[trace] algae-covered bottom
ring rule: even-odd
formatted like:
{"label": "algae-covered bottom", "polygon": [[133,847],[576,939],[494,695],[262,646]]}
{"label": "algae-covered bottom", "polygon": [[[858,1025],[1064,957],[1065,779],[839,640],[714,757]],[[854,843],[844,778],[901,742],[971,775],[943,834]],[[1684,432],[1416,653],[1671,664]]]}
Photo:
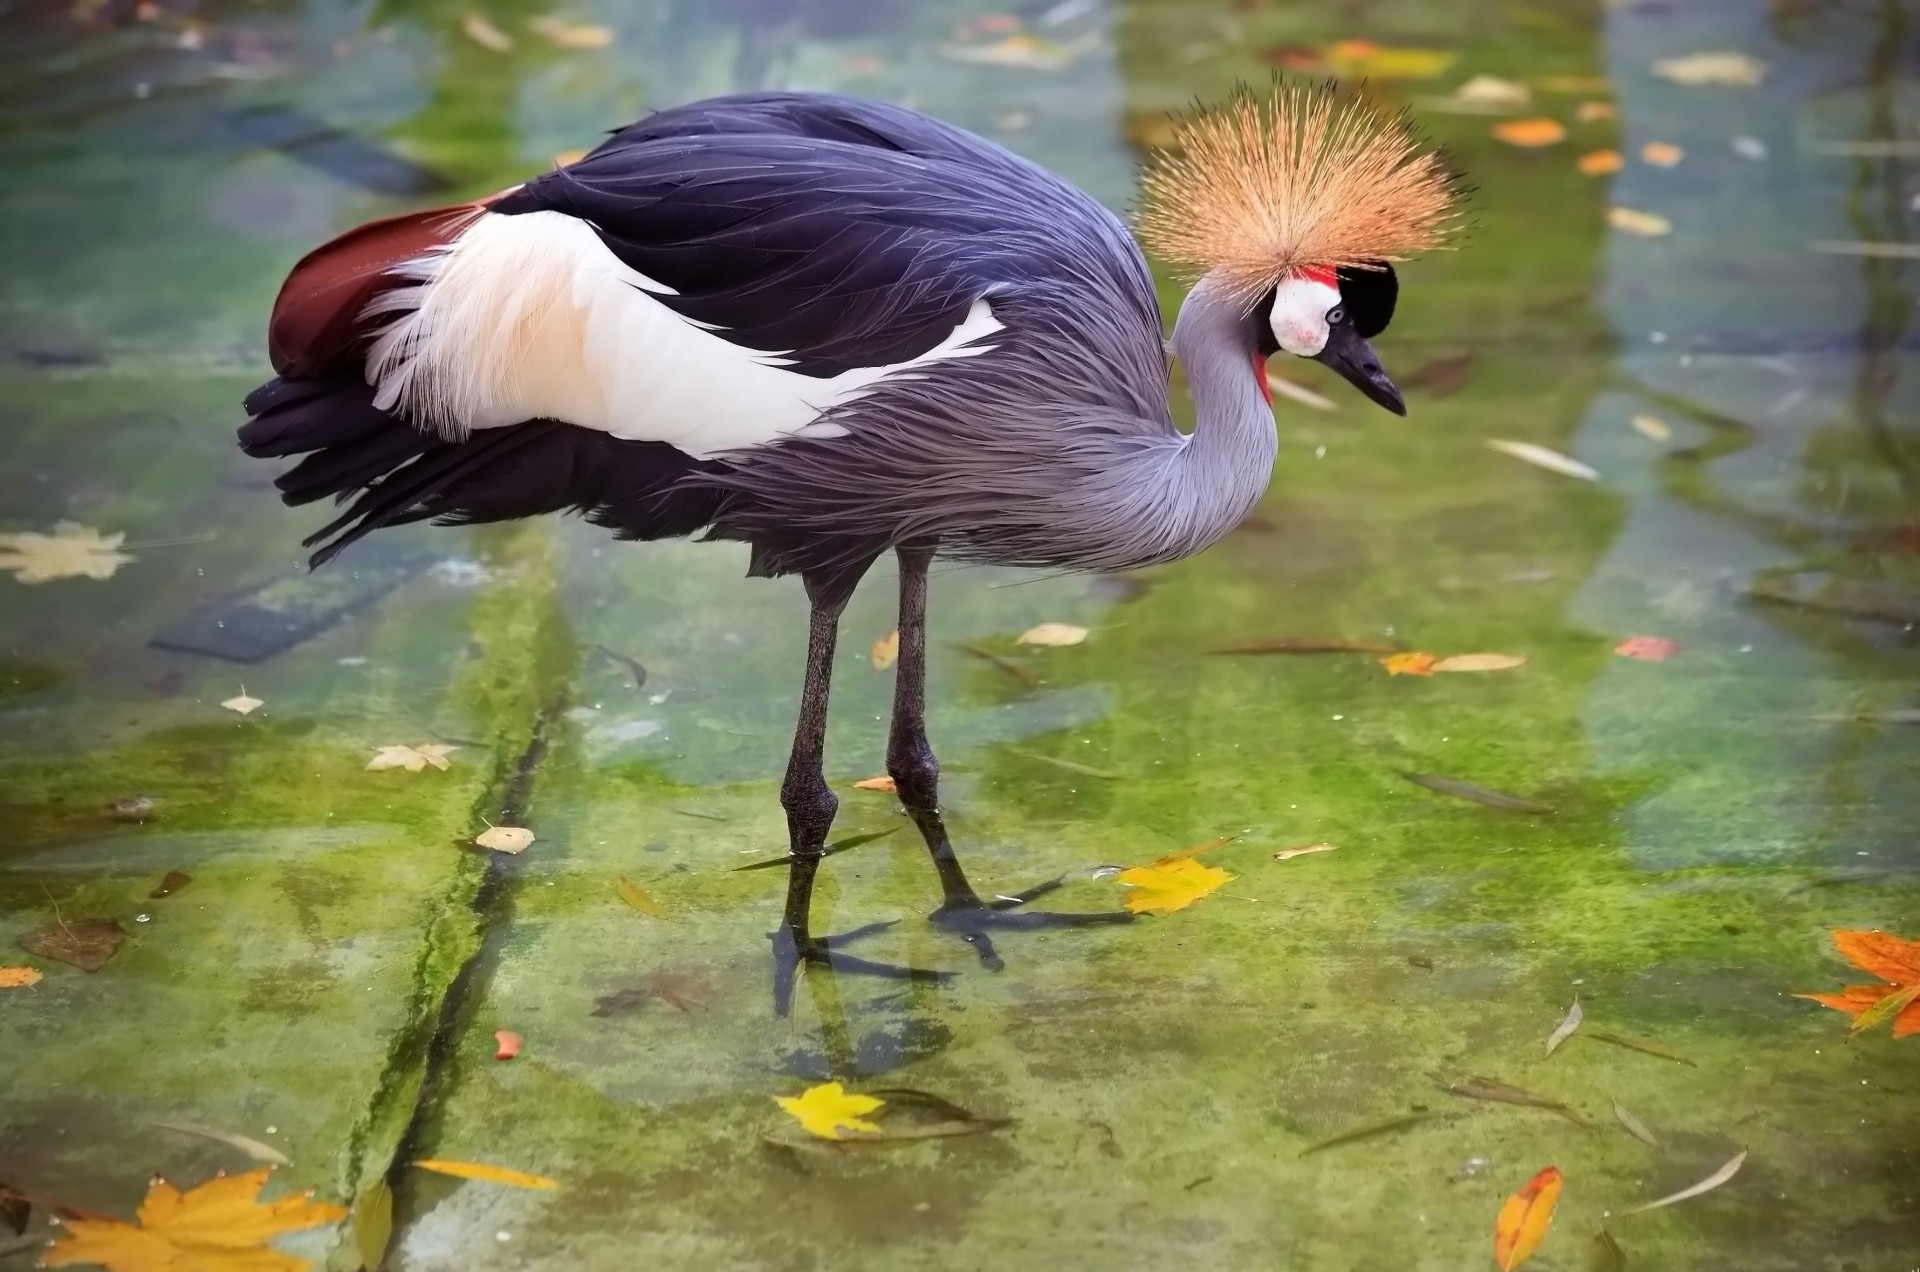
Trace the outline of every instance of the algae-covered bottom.
{"label": "algae-covered bottom", "polygon": [[[640,3],[542,7],[308,4],[34,11],[0,50],[0,225],[16,251],[0,289],[0,534],[79,524],[122,536],[134,560],[105,577],[0,584],[0,962],[41,976],[0,992],[0,1184],[35,1198],[20,1248],[0,1225],[0,1269],[33,1261],[53,1202],[129,1220],[155,1171],[184,1186],[250,1165],[245,1147],[156,1125],[189,1122],[288,1156],[268,1196],[304,1187],[355,1212],[280,1243],[338,1272],[361,1266],[389,1183],[392,1269],[1191,1268],[1444,1272],[1491,1267],[1501,1204],[1549,1165],[1566,1181],[1534,1268],[1608,1267],[1603,1225],[1631,1267],[1907,1272],[1920,1260],[1920,1046],[1798,997],[1872,980],[1833,952],[1833,929],[1920,935],[1920,651],[1901,609],[1920,588],[1912,264],[1861,250],[1910,238],[1915,97],[1901,8],[1401,3],[1357,13],[1223,0],[1044,6]],[[809,976],[788,1020],[770,1010],[782,871],[735,869],[785,851],[777,794],[805,634],[798,586],[748,581],[732,546],[614,544],[578,523],[395,532],[388,547],[308,579],[297,544],[323,517],[276,505],[265,472],[230,449],[239,398],[263,375],[260,322],[288,265],[327,232],[379,214],[502,188],[646,107],[750,84],[836,88],[905,100],[1005,141],[1121,207],[1162,113],[1275,66],[1338,66],[1413,108],[1479,187],[1466,246],[1405,267],[1401,311],[1377,347],[1408,391],[1411,419],[1392,420],[1307,364],[1275,365],[1334,405],[1280,399],[1281,471],[1256,517],[1204,557],[1122,580],[945,570],[934,580],[931,715],[950,827],[983,894],[1065,878],[1050,907],[1098,911],[1126,903],[1116,871],[1232,835],[1194,859],[1233,877],[1187,907],[1113,928],[997,936],[1004,972],[927,923],[937,880],[890,794],[852,785],[881,771],[890,676],[869,653],[892,624],[890,573],[876,572],[846,617],[828,750],[843,837],[885,832],[827,860],[814,908],[820,932],[897,920],[858,953],[959,974],[942,986]],[[944,1101],[994,1125],[906,1142],[815,1143],[775,1101],[833,1080],[939,1122]],[[1502,670],[1391,675],[1376,652],[1218,654],[1281,639],[1526,659]],[[1505,119],[1552,118],[1566,140],[1520,150],[1455,98],[1476,75],[1525,90]],[[1757,83],[1676,83],[1657,62],[1733,52],[1762,67]],[[42,953],[92,921],[121,938],[96,972]],[[412,1168],[421,1159],[504,1167],[554,1181],[536,1190]],[[1490,449],[1490,438],[1548,447],[1592,469],[1589,482]],[[1042,620],[1086,626],[1083,644],[1034,649],[1012,638]],[[1622,1212],[1705,1180],[1743,1151],[1739,1172],[1706,1194],[1638,1215]],[[535,833],[518,856],[475,847],[488,822]],[[1666,218],[1653,239],[1608,227],[1610,204]],[[1583,176],[1579,154],[1620,150],[1617,175]],[[372,770],[393,746],[445,760]],[[1578,1000],[1582,1022],[1550,1056],[1546,1042]],[[1642,160],[1648,141],[1681,148],[1675,167]]]}

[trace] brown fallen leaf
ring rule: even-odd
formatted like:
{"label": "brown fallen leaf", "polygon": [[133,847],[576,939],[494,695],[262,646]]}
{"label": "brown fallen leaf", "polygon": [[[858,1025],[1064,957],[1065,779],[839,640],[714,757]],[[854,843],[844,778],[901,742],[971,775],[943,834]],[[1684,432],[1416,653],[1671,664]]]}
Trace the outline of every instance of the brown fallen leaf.
{"label": "brown fallen leaf", "polygon": [[1549,1166],[1536,1174],[1517,1192],[1506,1201],[1496,1219],[1494,1250],[1497,1266],[1504,1272],[1512,1272],[1528,1260],[1547,1235],[1564,1182],[1557,1168]]}
{"label": "brown fallen leaf", "polygon": [[148,894],[150,899],[163,899],[180,891],[192,882],[191,876],[182,870],[170,870]]}
{"label": "brown fallen leaf", "polygon": [[1566,128],[1555,119],[1541,117],[1515,120],[1503,121],[1492,128],[1492,135],[1498,140],[1521,148],[1534,148],[1548,146],[1559,142],[1566,137]]}
{"label": "brown fallen leaf", "polygon": [[655,918],[666,919],[666,915],[655,899],[641,887],[626,877],[622,876],[616,879],[616,891],[620,898],[635,910]]}
{"label": "brown fallen leaf", "polygon": [[514,826],[494,826],[489,824],[487,830],[476,836],[473,842],[482,848],[511,855],[518,855],[535,841],[535,835],[530,829]]}
{"label": "brown fallen leaf", "polygon": [[1684,149],[1676,144],[1655,141],[1644,144],[1639,154],[1644,161],[1657,167],[1670,168],[1677,166],[1684,157]]}
{"label": "brown fallen leaf", "polygon": [[1553,811],[1550,807],[1459,779],[1438,775],[1401,770],[1400,775],[1407,780],[1433,791],[1504,810],[1534,814],[1547,814]]}
{"label": "brown fallen leaf", "polygon": [[112,958],[125,939],[125,934],[117,920],[102,918],[79,918],[65,921],[58,920],[20,937],[19,944],[30,953],[64,962],[88,972],[96,972]]}
{"label": "brown fallen leaf", "polygon": [[1609,208],[1608,217],[1610,225],[1624,232],[1642,237],[1658,237],[1670,234],[1673,224],[1665,217],[1618,205]]}
{"label": "brown fallen leaf", "polygon": [[1619,152],[1613,149],[1600,149],[1585,153],[1576,160],[1576,168],[1582,174],[1591,176],[1606,175],[1620,171],[1624,162]]}
{"label": "brown fallen leaf", "polygon": [[894,779],[888,775],[880,775],[852,782],[852,787],[856,789],[889,793],[895,793],[897,788]]}
{"label": "brown fallen leaf", "polygon": [[1567,1103],[1538,1095],[1490,1078],[1474,1076],[1453,1084],[1435,1074],[1430,1076],[1437,1086],[1448,1094],[1461,1098],[1538,1108],[1556,1113],[1586,1130],[1593,1130],[1592,1125]]}
{"label": "brown fallen leaf", "polygon": [[39,969],[29,966],[0,966],[0,989],[30,987],[43,980],[43,974]]}
{"label": "brown fallen leaf", "polygon": [[58,521],[50,534],[31,532],[0,534],[0,570],[11,570],[20,584],[35,585],[60,579],[82,577],[103,580],[111,578],[120,568],[136,559],[132,555],[119,550],[125,539],[125,534],[104,535],[94,529],[74,522]]}
{"label": "brown fallen leaf", "polygon": [[1527,660],[1522,656],[1494,653],[1474,653],[1449,656],[1438,660],[1432,665],[1432,671],[1439,673],[1490,672],[1506,670],[1523,666]]}
{"label": "brown fallen leaf", "polygon": [[1372,641],[1355,641],[1333,638],[1283,637],[1273,639],[1249,642],[1215,649],[1210,653],[1225,655],[1348,653],[1387,654],[1398,652],[1398,646],[1388,643]]}
{"label": "brown fallen leaf", "polygon": [[461,29],[468,39],[481,46],[495,52],[508,52],[514,47],[513,39],[484,16],[470,11],[461,18]]}
{"label": "brown fallen leaf", "polygon": [[1434,673],[1437,661],[1433,655],[1418,651],[1408,651],[1391,654],[1378,660],[1380,665],[1392,676],[1410,675],[1420,677],[1431,677]]}
{"label": "brown fallen leaf", "polygon": [[542,16],[530,20],[527,24],[529,29],[542,36],[558,47],[571,50],[595,50],[605,48],[613,43],[614,31],[603,25],[568,22],[553,16]]}
{"label": "brown fallen leaf", "polygon": [[273,1238],[346,1218],[346,1209],[313,1201],[310,1190],[263,1203],[257,1197],[271,1175],[271,1167],[234,1175],[221,1174],[183,1193],[156,1176],[139,1208],[137,1226],[110,1220],[64,1219],[60,1240],[42,1255],[42,1267],[94,1264],[115,1272],[306,1272],[309,1262],[276,1252],[267,1243]]}
{"label": "brown fallen leaf", "polygon": [[870,662],[874,669],[883,670],[891,668],[898,659],[900,636],[897,628],[891,628],[873,643],[870,650]]}
{"label": "brown fallen leaf", "polygon": [[450,768],[449,754],[461,748],[455,745],[428,744],[419,746],[391,745],[378,747],[374,757],[365,767],[365,771],[380,771],[399,767],[410,772],[420,772],[430,766],[442,772]]}

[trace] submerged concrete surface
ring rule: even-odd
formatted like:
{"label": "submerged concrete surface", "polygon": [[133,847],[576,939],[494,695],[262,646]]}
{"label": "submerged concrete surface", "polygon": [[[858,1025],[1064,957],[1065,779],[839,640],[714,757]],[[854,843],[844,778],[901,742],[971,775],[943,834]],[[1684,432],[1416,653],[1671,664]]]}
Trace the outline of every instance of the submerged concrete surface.
{"label": "submerged concrete surface", "polygon": [[[1313,10],[1163,3],[1103,9],[1048,38],[1099,40],[1061,73],[957,65],[935,51],[974,10],[955,4],[825,23],[810,10],[742,34],[707,6],[610,8],[615,54],[562,53],[526,36],[501,56],[457,34],[457,14],[388,5],[386,40],[341,8],[215,17],[260,32],[281,78],[128,97],[133,76],[189,73],[103,35],[76,71],[60,38],[21,42],[35,96],[9,95],[7,226],[45,250],[0,284],[0,486],[9,530],[71,518],[153,545],[111,580],[0,587],[8,697],[0,702],[0,960],[43,967],[39,986],[0,992],[0,1183],[128,1215],[152,1171],[190,1182],[244,1158],[150,1124],[183,1119],[271,1141],[295,1160],[283,1179],[346,1203],[392,1172],[398,1269],[1218,1268],[1484,1268],[1500,1201],[1549,1163],[1569,1182],[1539,1267],[1578,1268],[1604,1219],[1635,1267],[1906,1270],[1920,1241],[1913,1049],[1789,995],[1861,980],[1829,953],[1831,927],[1915,929],[1916,734],[1858,716],[1911,704],[1920,663],[1902,628],[1760,607],[1742,595],[1760,570],[1796,566],[1917,584],[1912,558],[1849,545],[1916,512],[1905,275],[1804,253],[1804,241],[1878,233],[1877,170],[1802,149],[1800,139],[1912,127],[1883,54],[1890,15],[1765,22],[1730,4],[1697,10],[1393,6],[1354,31]],[[1267,73],[1259,51],[1350,37],[1458,51],[1442,78],[1388,86],[1417,105],[1473,75],[1611,77],[1613,93],[1537,94],[1532,111],[1571,121],[1575,100],[1616,99],[1621,118],[1525,154],[1489,141],[1487,117],[1423,114],[1480,186],[1467,246],[1406,269],[1402,313],[1380,346],[1414,413],[1395,421],[1305,365],[1276,366],[1336,398],[1330,413],[1281,403],[1282,466],[1257,520],[1211,553],[1128,585],[964,569],[937,578],[931,720],[955,839],[983,892],[1066,876],[1059,908],[1110,909],[1125,897],[1103,870],[1232,833],[1208,858],[1237,879],[1190,910],[1108,931],[1000,936],[1001,974],[925,923],[937,886],[893,800],[849,785],[880,770],[890,678],[866,654],[891,623],[891,570],[876,569],[846,622],[829,747],[844,833],[899,829],[826,863],[815,905],[820,931],[900,920],[859,952],[962,973],[942,988],[810,976],[788,1022],[772,1017],[769,945],[784,878],[734,868],[784,850],[776,795],[804,635],[797,586],[745,581],[735,547],[617,545],[582,525],[403,532],[438,563],[289,652],[244,668],[145,646],[177,617],[288,570],[317,512],[280,510],[227,431],[260,367],[258,325],[284,267],[319,233],[397,206],[311,160],[235,142],[213,122],[250,102],[287,100],[481,191],[498,188],[625,113],[747,82],[834,86],[904,98],[991,131],[1119,204],[1130,194],[1120,123]],[[917,1144],[790,1148],[773,1098],[822,1079],[927,1090],[1012,1127]],[[1281,635],[1393,640],[1428,651],[1524,653],[1524,668],[1481,676],[1389,677],[1366,655],[1218,657],[1216,647]],[[1605,189],[1572,170],[1579,150],[1663,139],[1689,150],[1674,171],[1629,164],[1610,197],[1674,220],[1664,240],[1608,235]],[[119,918],[129,940],[92,975],[17,950],[57,915]],[[1741,48],[1772,66],[1761,89],[1683,89],[1650,75],[1656,56]],[[456,1181],[395,1165],[422,1156],[490,1162],[555,1178],[551,1194]],[[1407,784],[1403,769],[1459,777],[1551,806],[1529,818]],[[1489,452],[1489,435],[1558,447],[1603,472],[1591,486]],[[1744,1147],[1745,1169],[1712,1196],[1642,1217],[1606,1217],[1703,1177]],[[379,745],[457,744],[448,772],[364,772]],[[1585,1121],[1441,1090],[1477,1075],[1566,1103]],[[1009,637],[1049,618],[1092,627],[1084,646],[1021,653]],[[517,859],[472,850],[482,819],[531,826],[539,840]],[[347,1272],[360,1263],[345,1224],[290,1246]],[[1609,652],[1635,633],[1678,640],[1678,657],[1648,665]],[[1578,995],[1587,1024],[1551,1059],[1543,1041]],[[1301,1155],[1340,1133],[1424,1112],[1401,1130]],[[1458,388],[1409,373],[1471,351]],[[157,801],[146,823],[116,822],[108,806],[137,794]],[[968,641],[1018,660],[1037,686],[956,647]],[[217,707],[241,685],[268,705],[245,719]],[[1690,1064],[1603,1043],[1601,1032],[1657,1043]],[[618,899],[623,876],[658,900],[659,920]],[[1654,1131],[1657,1151],[1618,1128],[1615,1100]],[[493,1060],[496,1029],[525,1036],[517,1060]],[[487,16],[516,34],[534,10],[497,6]],[[1276,862],[1277,849],[1320,840],[1338,851]],[[1664,446],[1629,427],[1639,413],[1673,429]],[[176,868],[193,882],[160,900],[147,892]]]}

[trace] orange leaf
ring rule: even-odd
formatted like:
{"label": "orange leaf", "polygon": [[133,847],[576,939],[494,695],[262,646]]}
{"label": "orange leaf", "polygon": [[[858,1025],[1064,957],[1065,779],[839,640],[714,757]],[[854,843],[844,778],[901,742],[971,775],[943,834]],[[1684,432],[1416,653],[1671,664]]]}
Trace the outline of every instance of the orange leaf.
{"label": "orange leaf", "polygon": [[184,1192],[156,1178],[138,1210],[138,1227],[109,1220],[67,1219],[60,1241],[43,1255],[43,1266],[56,1267],[79,1263],[103,1266],[115,1272],[150,1272],[154,1269],[200,1269],[204,1272],[305,1272],[310,1263],[271,1249],[266,1243],[274,1237],[343,1219],[347,1210],[311,1200],[311,1193],[295,1193],[263,1204],[257,1199],[271,1172],[264,1168],[242,1174],[217,1176]]}
{"label": "orange leaf", "polygon": [[1614,117],[1616,112],[1613,104],[1603,101],[1588,101],[1580,104],[1576,111],[1576,118],[1582,122],[1593,122]]}
{"label": "orange leaf", "polygon": [[43,978],[43,974],[36,968],[29,966],[0,966],[0,988],[20,988],[32,986]]}
{"label": "orange leaf", "polygon": [[1614,649],[1615,654],[1634,660],[1653,662],[1665,661],[1679,652],[1681,647],[1677,642],[1664,638],[1652,636],[1633,636],[1622,641]]}
{"label": "orange leaf", "polygon": [[894,779],[886,774],[853,782],[852,786],[856,789],[885,792],[896,792],[896,785]]}
{"label": "orange leaf", "polygon": [[1576,167],[1581,174],[1592,176],[1602,175],[1618,172],[1623,165],[1623,158],[1617,150],[1601,149],[1582,154],[1576,162]]}
{"label": "orange leaf", "polygon": [[1497,1266],[1504,1272],[1510,1272],[1524,1263],[1540,1245],[1548,1231],[1563,1184],[1563,1177],[1556,1167],[1549,1166],[1535,1175],[1522,1189],[1507,1200],[1496,1219],[1494,1250]]}
{"label": "orange leaf", "polygon": [[1433,655],[1423,652],[1406,652],[1390,655],[1378,660],[1391,676],[1407,675],[1422,676],[1433,676],[1437,661]]}
{"label": "orange leaf", "polygon": [[1908,941],[1878,930],[1835,930],[1832,934],[1835,948],[1854,966],[1896,986],[1902,987],[1920,982],[1920,941]]}
{"label": "orange leaf", "polygon": [[1564,139],[1567,130],[1558,121],[1548,118],[1532,118],[1504,121],[1494,126],[1492,133],[1496,139],[1515,146],[1531,148],[1554,144]]}
{"label": "orange leaf", "polygon": [[1669,143],[1656,141],[1647,143],[1641,148],[1641,157],[1645,162],[1657,166],[1670,168],[1679,164],[1685,155],[1682,147]]}
{"label": "orange leaf", "polygon": [[497,1047],[495,1057],[496,1061],[510,1061],[520,1053],[524,1041],[522,1036],[516,1032],[502,1029],[495,1032]]}
{"label": "orange leaf", "polygon": [[488,1164],[444,1159],[417,1159],[410,1164],[416,1167],[458,1178],[494,1183],[506,1186],[532,1190],[549,1191],[560,1187],[557,1182],[549,1178]]}

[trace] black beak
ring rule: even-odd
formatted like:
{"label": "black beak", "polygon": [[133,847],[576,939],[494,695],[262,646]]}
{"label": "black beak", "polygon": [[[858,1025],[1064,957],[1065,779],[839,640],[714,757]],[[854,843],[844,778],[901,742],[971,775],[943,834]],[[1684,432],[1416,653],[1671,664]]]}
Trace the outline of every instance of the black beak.
{"label": "black beak", "polygon": [[1350,325],[1341,324],[1331,327],[1326,346],[1314,358],[1335,371],[1371,400],[1396,415],[1405,416],[1406,410],[1403,396],[1381,366],[1369,342],[1358,335]]}

